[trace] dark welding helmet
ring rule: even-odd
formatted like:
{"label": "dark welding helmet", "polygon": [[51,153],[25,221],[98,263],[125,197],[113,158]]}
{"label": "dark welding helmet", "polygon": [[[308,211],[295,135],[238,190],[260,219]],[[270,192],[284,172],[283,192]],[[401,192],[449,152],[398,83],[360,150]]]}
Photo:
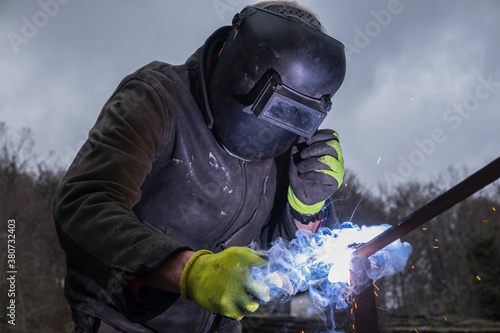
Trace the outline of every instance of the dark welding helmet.
{"label": "dark welding helmet", "polygon": [[262,160],[276,157],[287,150],[298,135],[309,138],[314,134],[324,119],[331,106],[331,98],[339,88],[345,76],[345,57],[343,44],[309,25],[321,28],[317,19],[308,13],[290,6],[275,5],[265,8],[247,7],[234,17],[231,31],[210,76],[207,87],[207,91],[210,107],[214,120],[213,130],[220,143],[230,153],[244,160]]}

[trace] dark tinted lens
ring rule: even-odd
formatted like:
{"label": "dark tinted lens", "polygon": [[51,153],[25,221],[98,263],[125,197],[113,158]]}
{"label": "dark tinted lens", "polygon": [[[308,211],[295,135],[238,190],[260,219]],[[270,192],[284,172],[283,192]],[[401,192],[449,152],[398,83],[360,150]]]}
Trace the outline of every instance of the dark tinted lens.
{"label": "dark tinted lens", "polygon": [[261,116],[266,118],[277,125],[285,128],[301,135],[309,136],[316,130],[324,116],[319,112],[308,107],[297,103],[281,95],[275,94],[261,114]]}

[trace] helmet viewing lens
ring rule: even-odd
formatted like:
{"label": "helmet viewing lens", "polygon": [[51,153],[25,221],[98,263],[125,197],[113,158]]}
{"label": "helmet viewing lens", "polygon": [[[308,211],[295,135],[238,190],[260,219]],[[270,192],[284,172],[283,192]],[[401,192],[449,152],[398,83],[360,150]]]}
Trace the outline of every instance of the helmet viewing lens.
{"label": "helmet viewing lens", "polygon": [[279,75],[276,71],[269,69],[258,81],[246,99],[251,104],[246,106],[243,111],[254,114],[259,118],[274,124],[280,127],[302,136],[309,138],[314,134],[324,119],[331,106],[330,95],[324,95],[319,99],[315,99],[300,93],[283,84]]}

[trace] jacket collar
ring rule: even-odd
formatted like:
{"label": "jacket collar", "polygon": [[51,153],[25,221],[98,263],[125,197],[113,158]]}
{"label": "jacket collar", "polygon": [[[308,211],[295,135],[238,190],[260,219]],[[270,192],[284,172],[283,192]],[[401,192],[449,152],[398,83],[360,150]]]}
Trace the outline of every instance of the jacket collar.
{"label": "jacket collar", "polygon": [[187,59],[186,64],[189,74],[189,78],[191,85],[191,92],[195,100],[203,114],[207,126],[211,129],[214,121],[208,100],[206,85],[217,58],[219,52],[222,48],[231,30],[231,26],[226,26],[218,29],[207,39],[203,46],[198,49],[194,54]]}

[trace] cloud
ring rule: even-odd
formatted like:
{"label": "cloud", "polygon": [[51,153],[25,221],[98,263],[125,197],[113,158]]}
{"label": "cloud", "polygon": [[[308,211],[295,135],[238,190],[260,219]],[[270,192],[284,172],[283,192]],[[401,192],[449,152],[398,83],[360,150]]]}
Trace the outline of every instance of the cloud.
{"label": "cloud", "polygon": [[[333,110],[323,125],[339,131],[346,158],[346,166],[356,171],[365,182],[373,184],[384,179],[385,172],[397,170],[400,155],[406,158],[416,149],[415,140],[428,139],[435,128],[444,128],[447,138],[423,164],[415,168],[414,176],[432,176],[451,164],[474,163],[498,154],[498,135],[494,125],[500,122],[499,108],[500,91],[493,92],[456,130],[443,120],[443,113],[455,103],[463,103],[464,99],[475,91],[479,76],[492,76],[494,81],[500,81],[500,71],[498,67],[500,27],[497,17],[500,12],[500,4],[495,1],[402,1],[390,0],[385,1],[328,2],[315,0],[304,3],[317,13],[330,34],[346,44],[355,45],[357,31],[371,29],[370,42],[357,53],[352,54],[344,84],[334,98]],[[10,2],[2,4],[0,27],[0,70],[0,121],[5,121],[14,130],[23,127],[32,128],[36,141],[35,148],[42,157],[52,150],[67,165],[84,139],[103,105],[123,77],[153,60],[181,64],[217,27],[230,24],[233,15],[252,1],[215,0],[182,2],[160,1],[141,3],[112,0],[104,3],[93,1],[70,1],[59,8],[27,43],[19,45],[19,53],[15,53],[6,36],[10,31],[22,35],[23,17],[30,21],[42,9],[39,2]],[[391,19],[385,24],[381,15],[392,8]]]}
{"label": "cloud", "polygon": [[[346,165],[356,171],[364,181],[372,184],[386,181],[386,172],[397,172],[402,157],[408,159],[419,148],[416,142],[427,142],[436,128],[441,128],[447,139],[436,144],[431,154],[425,155],[422,164],[414,166],[412,177],[424,178],[435,175],[449,165],[470,164],[470,155],[474,155],[473,160],[484,160],[489,151],[474,149],[475,144],[486,145],[497,137],[491,130],[487,130],[489,138],[479,129],[500,120],[500,114],[494,110],[493,103],[500,98],[500,91],[493,93],[487,100],[481,101],[480,111],[463,120],[460,130],[456,130],[443,120],[443,113],[456,103],[461,103],[473,93],[478,83],[478,76],[494,75],[495,80],[500,81],[500,73],[488,60],[492,52],[498,56],[499,50],[494,46],[493,39],[500,26],[491,20],[478,22],[479,14],[486,10],[480,6],[466,4],[452,6],[451,2],[443,1],[438,4],[429,2],[401,2],[402,9],[378,35],[374,35],[367,46],[354,55],[349,66],[345,83],[334,98],[334,111],[327,119],[325,126],[335,128],[340,132],[346,157]],[[382,11],[388,2],[367,3],[358,13],[364,14],[364,20],[359,19],[350,24],[350,35],[340,40],[347,44],[355,44],[356,33],[375,18],[369,13]],[[462,130],[475,132],[464,140]],[[483,7],[494,7],[498,13],[498,7],[486,2]],[[491,156],[495,156],[495,150],[489,150]],[[467,155],[458,153],[467,150]],[[380,156],[380,163],[376,164]]]}

